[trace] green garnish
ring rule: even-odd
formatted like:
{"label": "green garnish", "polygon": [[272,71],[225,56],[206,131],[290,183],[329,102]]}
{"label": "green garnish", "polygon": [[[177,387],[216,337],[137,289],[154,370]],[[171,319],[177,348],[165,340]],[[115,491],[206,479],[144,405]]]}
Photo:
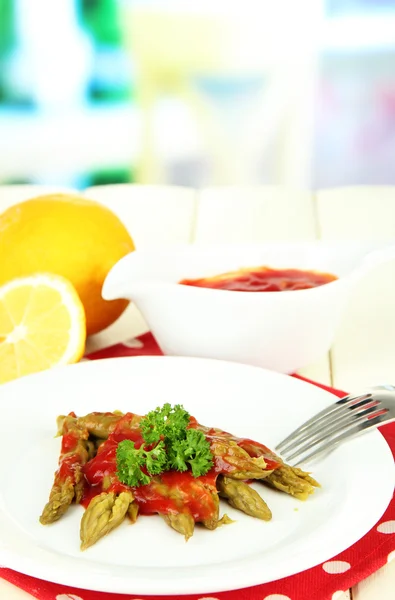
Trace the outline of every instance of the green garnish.
{"label": "green garnish", "polygon": [[172,408],[170,404],[166,403],[162,408],[158,407],[154,410],[149,412],[146,416],[142,418],[140,425],[144,441],[148,444],[154,443],[166,438],[171,441],[184,437],[185,431],[190,419],[189,413],[180,405],[176,405]]}
{"label": "green garnish", "polygon": [[193,476],[196,477],[206,474],[213,465],[213,461],[209,443],[202,432],[195,429],[186,430],[186,435],[184,439],[177,439],[171,444],[168,450],[168,457],[170,468],[180,471],[185,471],[189,468],[191,468]]}
{"label": "green garnish", "polygon": [[210,445],[202,432],[195,429],[186,429],[190,419],[189,413],[180,405],[171,406],[167,403],[150,412],[141,420],[140,426],[144,443],[137,450],[133,441],[127,439],[122,441],[118,444],[116,453],[117,469],[117,476],[122,483],[134,487],[149,484],[150,476],[174,469],[182,472],[190,468],[194,477],[198,477],[207,473],[213,465],[213,456],[210,449]]}
{"label": "green garnish", "polygon": [[146,467],[147,472],[152,475],[162,473],[167,463],[167,459],[164,442],[160,441],[152,450],[147,450],[142,446],[137,450],[133,441],[125,439],[118,444],[116,452],[117,464],[117,473],[119,480],[127,485],[134,486],[146,485],[150,480],[150,476],[141,470],[141,467]]}

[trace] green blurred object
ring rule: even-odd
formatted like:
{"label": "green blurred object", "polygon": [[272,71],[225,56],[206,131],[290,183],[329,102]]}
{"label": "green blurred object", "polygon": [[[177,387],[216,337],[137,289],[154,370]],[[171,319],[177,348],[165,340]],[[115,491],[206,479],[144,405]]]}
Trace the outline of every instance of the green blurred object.
{"label": "green blurred object", "polygon": [[114,0],[82,0],[82,14],[83,20],[88,28],[94,33],[95,43],[106,45],[120,45],[121,39],[117,2]]}
{"label": "green blurred object", "polygon": [[125,183],[134,183],[134,178],[133,174],[129,168],[120,168],[118,169],[103,169],[99,171],[91,173],[87,176],[88,181],[85,183],[85,187],[100,185],[112,184]]}
{"label": "green blurred object", "polygon": [[6,67],[9,54],[12,50],[15,44],[14,11],[14,4],[13,0],[0,0],[0,103],[6,102],[9,97],[9,91],[7,88],[5,79]]}
{"label": "green blurred object", "polygon": [[0,58],[5,54],[11,49],[15,42],[14,15],[13,4],[13,0],[0,0]]}
{"label": "green blurred object", "polygon": [[95,49],[95,58],[93,72],[90,87],[90,94],[91,100],[96,101],[114,102],[130,100],[132,95],[132,85],[130,79],[130,65],[124,52],[117,0],[81,0],[81,23],[91,35]]}

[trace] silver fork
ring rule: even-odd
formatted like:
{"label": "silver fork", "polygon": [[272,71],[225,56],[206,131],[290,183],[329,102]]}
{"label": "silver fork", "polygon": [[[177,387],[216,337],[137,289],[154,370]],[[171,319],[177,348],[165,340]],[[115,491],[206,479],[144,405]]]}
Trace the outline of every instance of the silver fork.
{"label": "silver fork", "polygon": [[395,387],[389,384],[375,386],[359,394],[348,395],[340,399],[315,415],[294,431],[278,444],[275,449],[286,462],[294,466],[311,461],[321,455],[328,452],[345,440],[367,430],[395,420]]}

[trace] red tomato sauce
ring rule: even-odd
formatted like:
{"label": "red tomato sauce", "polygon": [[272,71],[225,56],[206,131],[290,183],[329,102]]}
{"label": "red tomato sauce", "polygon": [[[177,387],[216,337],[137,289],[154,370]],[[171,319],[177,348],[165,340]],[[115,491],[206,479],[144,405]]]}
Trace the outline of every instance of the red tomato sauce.
{"label": "red tomato sauce", "polygon": [[[191,472],[168,471],[152,477],[150,483],[139,487],[130,487],[120,482],[117,476],[116,451],[119,442],[125,439],[133,440],[137,449],[144,442],[138,424],[140,418],[132,413],[127,413],[122,417],[109,437],[99,446],[96,456],[83,465],[82,470],[85,480],[84,492],[81,504],[87,508],[92,498],[104,491],[118,493],[131,490],[138,505],[140,514],[148,515],[157,513],[166,514],[188,511],[197,523],[209,519],[217,513],[216,492],[216,479],[219,473],[228,473],[235,469],[231,461],[235,451],[235,446],[241,448],[253,445],[255,457],[263,456],[266,463],[266,469],[270,471],[278,467],[279,463],[268,448],[258,443],[233,436],[218,429],[205,427],[199,424],[194,417],[190,418],[189,427],[201,429],[212,447],[214,466],[206,475],[195,478]],[[220,455],[215,454],[215,444],[223,442]]]}
{"label": "red tomato sauce", "polygon": [[79,439],[77,432],[73,431],[68,431],[67,433],[63,435],[62,440],[61,451],[61,455],[67,454],[68,453],[72,451],[76,446]]}
{"label": "red tomato sauce", "polygon": [[[83,470],[86,482],[82,503],[86,508],[92,498],[103,491],[119,493],[132,489],[135,500],[139,507],[139,513],[147,515],[159,513],[164,514],[180,512],[187,509],[197,522],[210,518],[216,508],[215,500],[210,492],[210,486],[214,491],[217,472],[213,469],[204,477],[194,478],[190,471],[181,473],[176,471],[169,471],[153,477],[148,485],[130,488],[119,481],[116,475],[116,451],[120,436],[110,437],[100,448],[95,458],[84,465]],[[135,439],[135,435],[129,436],[123,435],[122,439]]]}
{"label": "red tomato sauce", "polygon": [[234,291],[253,292],[269,292],[291,291],[307,289],[317,287],[328,283],[337,279],[335,275],[323,272],[294,269],[274,269],[264,266],[230,272],[210,277],[194,279],[183,279],[179,283],[183,285],[208,288]]}
{"label": "red tomato sauce", "polygon": [[[133,492],[141,514],[152,514],[157,513],[166,514],[170,512],[181,512],[186,509],[193,517],[196,523],[210,518],[216,511],[216,504],[209,486],[202,483],[201,478],[194,478],[190,471],[181,473],[176,471],[169,471],[153,478],[149,484],[135,489]],[[215,478],[213,478],[213,482],[211,487],[215,490]]]}
{"label": "red tomato sauce", "polygon": [[80,457],[77,453],[73,453],[65,456],[61,459],[60,464],[58,471],[58,476],[61,481],[65,481],[66,479],[70,479],[75,482],[75,469],[79,466],[80,462]]}

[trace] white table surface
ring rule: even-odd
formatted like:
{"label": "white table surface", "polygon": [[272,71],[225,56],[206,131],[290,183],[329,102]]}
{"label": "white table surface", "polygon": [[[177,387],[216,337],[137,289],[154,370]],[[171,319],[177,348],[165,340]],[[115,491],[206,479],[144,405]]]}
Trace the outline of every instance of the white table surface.
{"label": "white table surface", "polygon": [[[382,371],[382,366],[390,352],[391,345],[387,348],[382,346],[377,349],[376,359],[365,364],[356,365],[350,360],[348,373],[345,364],[338,377],[331,373],[324,361],[307,369],[303,370],[302,374],[306,376],[326,384],[341,388],[346,389],[345,382],[359,380],[362,386],[364,381],[373,381]],[[350,590],[345,591],[342,596],[337,596],[332,600],[393,600],[395,585],[395,560]],[[146,325],[139,312],[131,305],[121,318],[112,326],[105,331],[90,338],[87,344],[87,353],[104,348],[128,338],[139,335],[147,331]],[[30,600],[34,597],[5,581],[0,578],[0,600]]]}

